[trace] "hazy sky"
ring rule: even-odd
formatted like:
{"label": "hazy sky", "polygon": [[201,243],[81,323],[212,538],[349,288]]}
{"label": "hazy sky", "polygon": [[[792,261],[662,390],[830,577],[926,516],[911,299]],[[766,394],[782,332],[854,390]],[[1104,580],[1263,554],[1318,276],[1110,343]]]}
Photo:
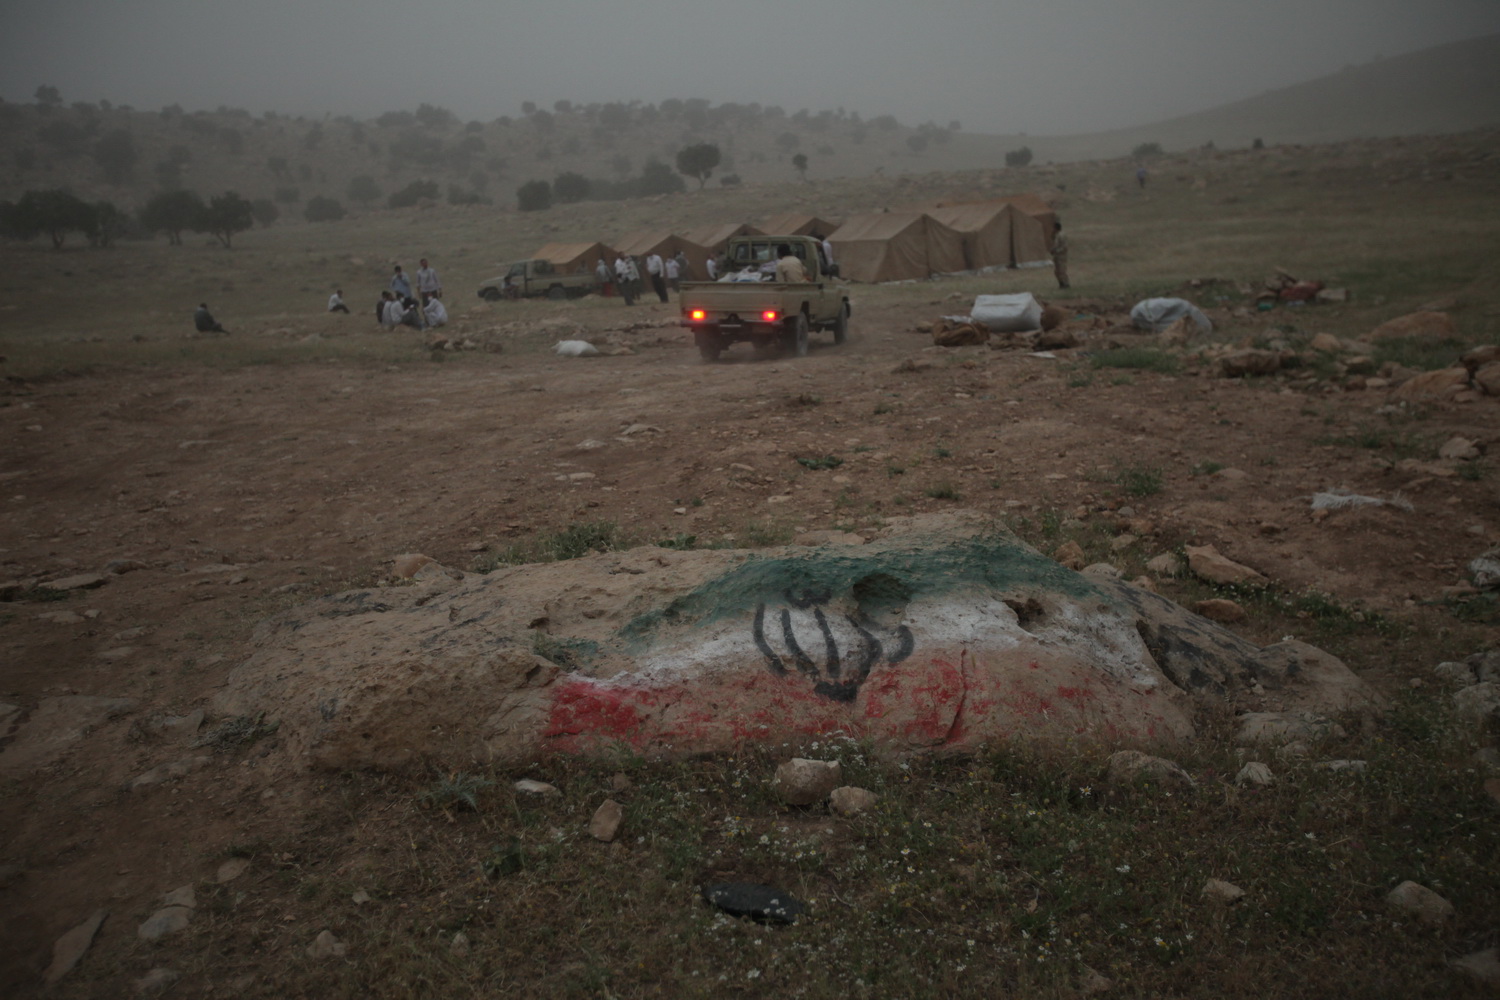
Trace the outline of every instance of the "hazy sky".
{"label": "hazy sky", "polygon": [[516,115],[522,102],[644,100],[692,97],[816,110],[844,107],[868,117],[890,113],[907,124],[958,119],[966,131],[1067,134],[1150,123],[1322,76],[1349,65],[1500,31],[1500,0],[765,0],[345,0],[1,0],[0,97],[29,102],[38,84],[56,85],[66,101],[107,99],[150,111],[175,102],[190,110],[230,106],[319,117],[329,113],[369,117],[427,102],[449,108],[464,120]]}

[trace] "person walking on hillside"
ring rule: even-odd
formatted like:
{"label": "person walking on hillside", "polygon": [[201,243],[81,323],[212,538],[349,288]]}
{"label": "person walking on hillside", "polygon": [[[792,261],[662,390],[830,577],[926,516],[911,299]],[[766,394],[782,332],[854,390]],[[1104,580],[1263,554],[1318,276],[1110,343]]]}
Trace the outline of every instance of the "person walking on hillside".
{"label": "person walking on hillside", "polygon": [[389,286],[398,298],[404,300],[412,297],[412,288],[408,277],[398,263],[394,268],[393,276],[390,280]]}
{"label": "person walking on hillside", "polygon": [[1060,288],[1065,289],[1070,288],[1068,272],[1068,243],[1062,232],[1062,226],[1061,222],[1055,222],[1051,254],[1054,265],[1054,271]]}
{"label": "person walking on hillside", "polygon": [[1139,187],[1143,189],[1146,185],[1147,175],[1148,174],[1147,170],[1144,166],[1140,166],[1136,173],[1136,177]]}
{"label": "person walking on hillside", "polygon": [[336,289],[334,293],[329,297],[327,311],[331,313],[338,312],[349,314],[350,311],[342,299],[342,293],[341,289]]}
{"label": "person walking on hillside", "polygon": [[633,263],[624,255],[620,255],[616,259],[614,267],[617,285],[626,305],[634,305],[635,290],[631,277],[631,273],[634,269]]}
{"label": "person walking on hillside", "polygon": [[214,318],[205,303],[201,303],[193,315],[195,329],[201,333],[211,332],[228,333]]}
{"label": "person walking on hillside", "polygon": [[435,269],[430,266],[427,258],[422,258],[416,276],[418,293],[433,298],[441,298],[442,287],[440,279]]}
{"label": "person walking on hillside", "polygon": [[671,291],[675,292],[680,291],[680,268],[677,260],[674,255],[673,257],[667,257],[664,262],[666,282]]}
{"label": "person walking on hillside", "polygon": [[665,303],[669,301],[666,282],[665,267],[661,256],[654,252],[647,256],[646,263],[647,269],[653,289],[658,296],[660,302]]}

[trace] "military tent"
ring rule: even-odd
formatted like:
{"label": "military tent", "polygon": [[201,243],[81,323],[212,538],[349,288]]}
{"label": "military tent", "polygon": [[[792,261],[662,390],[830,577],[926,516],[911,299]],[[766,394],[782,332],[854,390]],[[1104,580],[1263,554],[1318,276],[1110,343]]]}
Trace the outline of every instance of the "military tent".
{"label": "military tent", "polygon": [[958,272],[965,269],[962,236],[951,228],[923,213],[900,212],[867,214],[852,217],[828,237],[842,278],[871,283],[899,280],[924,279],[934,274]]}
{"label": "military tent", "polygon": [[740,236],[754,236],[763,235],[762,231],[746,223],[726,224],[690,230],[682,234],[684,238],[716,254],[721,254],[730,239]]}
{"label": "military tent", "polygon": [[994,267],[1023,267],[1049,263],[1052,232],[1056,217],[1045,201],[1034,195],[1018,195],[988,201],[942,205],[928,211],[931,216],[959,232],[963,238],[966,268],[972,270]]}
{"label": "military tent", "polygon": [[533,258],[549,260],[558,272],[563,274],[592,273],[599,259],[603,258],[607,263],[612,264],[617,255],[615,251],[603,243],[550,243],[533,252]]}
{"label": "military tent", "polygon": [[803,213],[789,213],[767,221],[761,225],[761,232],[767,235],[811,235],[816,233],[826,238],[839,227],[836,224],[816,216]]}
{"label": "military tent", "polygon": [[[706,280],[706,261],[712,255],[708,249],[684,237],[664,231],[637,231],[621,237],[614,244],[618,253],[640,258],[644,258],[652,253],[658,253],[664,258],[675,255],[680,250],[684,253],[691,269],[690,277],[694,280]],[[642,278],[646,277],[644,263],[641,259]]]}

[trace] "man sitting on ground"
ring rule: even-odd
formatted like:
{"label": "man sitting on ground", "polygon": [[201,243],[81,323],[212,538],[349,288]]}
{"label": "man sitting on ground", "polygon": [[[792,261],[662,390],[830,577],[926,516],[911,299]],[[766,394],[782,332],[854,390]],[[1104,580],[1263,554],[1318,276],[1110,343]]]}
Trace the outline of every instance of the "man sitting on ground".
{"label": "man sitting on ground", "polygon": [[194,321],[195,329],[199,332],[210,332],[229,333],[213,317],[205,303],[201,303],[194,315]]}

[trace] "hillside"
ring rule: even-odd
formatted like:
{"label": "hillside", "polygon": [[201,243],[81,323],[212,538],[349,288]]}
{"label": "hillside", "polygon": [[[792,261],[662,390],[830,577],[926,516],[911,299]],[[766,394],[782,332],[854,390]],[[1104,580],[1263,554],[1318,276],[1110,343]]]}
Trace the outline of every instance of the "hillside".
{"label": "hillside", "polygon": [[6,151],[0,159],[0,198],[14,199],[27,190],[64,186],[82,197],[136,208],[158,190],[180,186],[206,194],[227,190],[279,203],[283,216],[300,213],[308,198],[331,196],[353,209],[384,206],[389,195],[420,179],[434,182],[440,199],[512,205],[519,185],[571,173],[590,179],[595,195],[639,178],[651,161],[673,165],[677,151],[696,142],[716,144],[724,157],[710,184],[735,175],[746,184],[997,168],[1011,151],[1028,146],[1039,164],[1123,157],[1142,143],[1157,143],[1170,152],[1212,144],[1221,149],[1245,148],[1258,138],[1271,145],[1453,132],[1500,123],[1500,35],[1381,61],[1193,115],[1146,126],[1082,136],[967,135],[955,123],[907,126],[888,115],[866,120],[843,111],[795,112],[753,104],[712,105],[694,100],[577,105],[559,101],[551,110],[530,108],[524,117],[462,122],[440,107],[391,112],[365,123],[346,118],[314,120],[227,108],[189,113],[174,105],[154,112],[103,103],[0,104]]}

